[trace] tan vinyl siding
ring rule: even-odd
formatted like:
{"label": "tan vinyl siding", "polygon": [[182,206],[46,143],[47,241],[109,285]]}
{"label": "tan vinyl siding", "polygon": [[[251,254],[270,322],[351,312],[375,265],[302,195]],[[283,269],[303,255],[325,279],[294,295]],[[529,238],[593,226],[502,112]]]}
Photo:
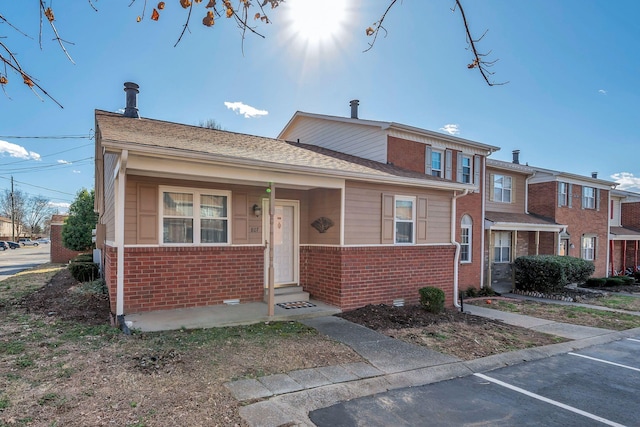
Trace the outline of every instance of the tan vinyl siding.
{"label": "tan vinyl siding", "polygon": [[[525,187],[526,183],[526,176],[509,171],[496,170],[487,168],[485,187],[486,201],[486,210],[489,211],[511,213],[525,213],[525,201],[526,191]],[[500,175],[512,177],[512,193],[511,203],[493,201],[493,175]]]}
{"label": "tan vinyl siding", "polygon": [[[345,228],[345,244],[349,245],[370,244],[379,244],[383,241],[382,232],[382,204],[385,196],[398,195],[416,197],[419,203],[425,203],[427,208],[426,231],[426,243],[450,243],[451,215],[451,202],[452,192],[444,191],[398,187],[387,185],[381,186],[372,184],[353,182],[348,182],[346,187]],[[383,243],[393,243],[387,239]],[[416,228],[421,224],[416,223]]]}
{"label": "tan vinyl siding", "polygon": [[118,158],[119,157],[115,154],[108,153],[104,155],[104,196],[105,200],[104,209],[100,222],[105,225],[105,230],[106,240],[111,241],[115,241],[115,182],[114,173]]}
{"label": "tan vinyl siding", "polygon": [[[308,219],[303,222],[301,217],[301,229],[308,229],[308,244],[327,244],[336,245],[340,243],[340,190],[322,189],[313,189],[308,192]],[[334,225],[323,233],[321,233],[311,225],[315,220],[322,217],[330,218]]]}

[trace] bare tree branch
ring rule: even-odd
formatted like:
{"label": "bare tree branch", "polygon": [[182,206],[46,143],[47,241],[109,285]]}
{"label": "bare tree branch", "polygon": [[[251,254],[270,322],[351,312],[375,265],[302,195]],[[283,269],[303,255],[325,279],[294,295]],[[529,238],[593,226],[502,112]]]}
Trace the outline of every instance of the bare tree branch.
{"label": "bare tree branch", "polygon": [[53,13],[50,8],[45,9],[45,6],[43,0],[40,0],[41,12],[40,19],[42,23],[42,13],[46,16],[49,23],[53,31],[55,36],[55,40],[57,40],[62,50],[65,54],[71,63],[75,64],[75,63],[69,54],[64,45],[64,43],[74,44],[67,41],[61,39],[53,22],[54,20]]}
{"label": "bare tree branch", "polygon": [[397,1],[398,0],[392,0],[383,14],[379,20],[366,29],[367,36],[373,36],[373,40],[369,43],[369,47],[362,52],[366,52],[372,49],[377,39],[380,29],[384,30],[386,37],[387,31],[382,24],[387,14]]}

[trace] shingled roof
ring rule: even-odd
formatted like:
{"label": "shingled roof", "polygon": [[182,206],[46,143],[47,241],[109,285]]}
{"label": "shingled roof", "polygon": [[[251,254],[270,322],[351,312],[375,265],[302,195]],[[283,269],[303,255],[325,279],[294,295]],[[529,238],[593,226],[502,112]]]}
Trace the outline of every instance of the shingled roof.
{"label": "shingled roof", "polygon": [[106,147],[119,148],[126,148],[133,151],[137,148],[147,152],[156,151],[180,156],[186,153],[211,160],[242,164],[260,164],[268,167],[304,170],[335,175],[346,174],[350,176],[357,175],[364,177],[379,178],[418,180],[435,187],[458,188],[465,188],[469,185],[460,184],[408,170],[389,164],[385,164],[310,145],[270,138],[143,118],[138,119],[128,118],[116,113],[96,110],[95,114],[102,145]]}

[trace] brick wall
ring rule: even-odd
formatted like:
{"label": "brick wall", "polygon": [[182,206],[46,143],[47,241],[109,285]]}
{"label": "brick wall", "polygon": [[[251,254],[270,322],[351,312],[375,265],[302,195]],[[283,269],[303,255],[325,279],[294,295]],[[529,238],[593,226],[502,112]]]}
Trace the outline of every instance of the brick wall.
{"label": "brick wall", "polygon": [[[241,303],[262,301],[264,293],[264,249],[260,247],[201,247],[195,248],[137,247],[125,249],[124,313],[131,313],[222,304],[226,299],[239,299]],[[115,312],[117,257],[115,248],[107,247],[105,253],[105,277],[110,292],[111,310]]]}
{"label": "brick wall", "polygon": [[387,155],[387,161],[392,163],[396,166],[415,171],[419,173],[425,173],[425,162],[426,148],[425,144],[389,136],[388,138]]}
{"label": "brick wall", "polygon": [[640,202],[636,202],[632,203],[621,203],[621,226],[628,227],[636,229],[640,229]]}
{"label": "brick wall", "polygon": [[301,248],[301,284],[314,298],[339,307],[344,310],[350,310],[370,304],[392,304],[394,299],[404,298],[406,304],[417,304],[419,300],[418,289],[427,286],[440,287],[445,293],[447,307],[453,307],[453,266],[454,246],[394,246],[342,248],[309,246]]}
{"label": "brick wall", "polygon": [[557,196],[557,182],[546,182],[544,183],[529,184],[528,199],[528,211],[547,218],[555,218],[556,208],[558,203]]}
{"label": "brick wall", "polygon": [[64,224],[63,219],[62,221],[52,222],[50,228],[50,257],[52,263],[68,263],[72,259],[83,252],[73,251],[63,246],[62,239],[62,231]]}

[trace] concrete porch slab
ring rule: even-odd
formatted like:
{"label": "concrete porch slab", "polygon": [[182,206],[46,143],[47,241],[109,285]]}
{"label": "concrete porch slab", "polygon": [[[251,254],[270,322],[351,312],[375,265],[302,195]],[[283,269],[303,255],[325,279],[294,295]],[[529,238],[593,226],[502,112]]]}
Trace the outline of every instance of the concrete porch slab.
{"label": "concrete porch slab", "polygon": [[219,305],[171,310],[163,310],[130,314],[125,314],[125,321],[130,323],[128,328],[148,332],[184,329],[192,329],[244,325],[272,321],[290,321],[316,317],[329,316],[342,312],[338,308],[313,300],[309,300],[315,307],[308,307],[292,309],[285,309],[276,305],[273,316],[268,317],[268,304],[260,302],[231,305]]}

